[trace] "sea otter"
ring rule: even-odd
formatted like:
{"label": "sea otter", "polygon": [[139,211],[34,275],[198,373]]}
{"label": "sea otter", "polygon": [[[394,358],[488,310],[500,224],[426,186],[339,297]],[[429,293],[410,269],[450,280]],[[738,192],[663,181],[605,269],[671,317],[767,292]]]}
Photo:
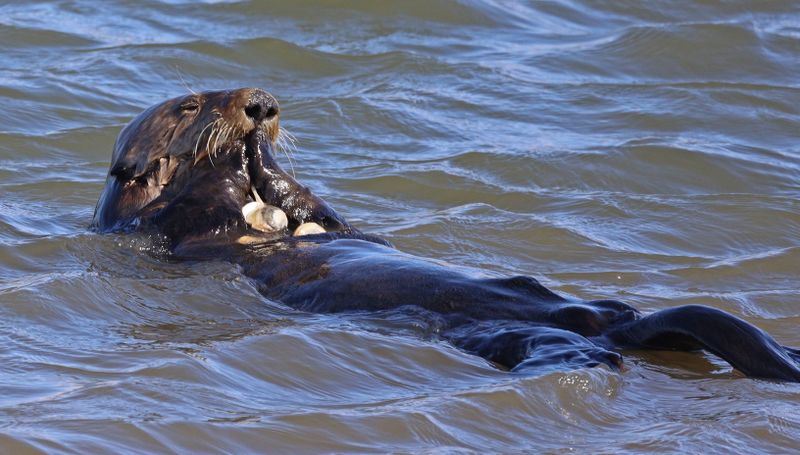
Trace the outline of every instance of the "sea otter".
{"label": "sea otter", "polygon": [[[241,266],[243,273],[254,280],[263,295],[302,311],[343,313],[417,307],[441,320],[441,337],[467,352],[479,355],[508,370],[532,372],[606,365],[616,369],[623,365],[618,349],[708,350],[748,376],[800,383],[800,350],[784,347],[757,327],[718,309],[695,305],[676,307],[646,315],[617,300],[583,301],[555,294],[530,276],[488,277],[484,273],[402,253],[381,238],[360,232],[320,198],[281,169],[273,156],[280,133],[278,103],[274,97],[261,89],[243,89],[190,94],[169,100],[145,110],[122,130],[116,142],[106,183],[94,214],[93,227],[100,232],[131,230],[151,232],[165,238],[174,257],[233,261]],[[279,208],[286,216],[286,229],[258,229],[246,220],[242,208],[256,201]],[[304,224],[318,226],[307,235],[290,234]]]}

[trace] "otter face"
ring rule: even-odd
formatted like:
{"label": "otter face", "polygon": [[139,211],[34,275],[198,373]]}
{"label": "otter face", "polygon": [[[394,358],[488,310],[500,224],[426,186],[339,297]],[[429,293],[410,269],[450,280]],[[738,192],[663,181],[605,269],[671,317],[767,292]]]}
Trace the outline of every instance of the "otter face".
{"label": "otter face", "polygon": [[147,109],[123,129],[116,142],[105,187],[95,210],[92,226],[101,231],[127,230],[142,225],[153,225],[169,236],[176,237],[235,228],[247,229],[240,208],[252,199],[249,163],[255,160],[262,162],[265,154],[270,157],[279,133],[279,106],[274,97],[260,89],[243,88],[238,90],[205,92],[172,99]]}

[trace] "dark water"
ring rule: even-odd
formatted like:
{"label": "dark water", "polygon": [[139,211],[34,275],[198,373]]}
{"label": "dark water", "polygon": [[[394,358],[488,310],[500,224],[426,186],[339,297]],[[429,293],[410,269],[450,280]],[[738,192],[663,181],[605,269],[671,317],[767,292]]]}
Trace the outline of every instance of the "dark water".
{"label": "dark water", "polygon": [[305,315],[264,299],[233,265],[222,263],[179,264],[159,257],[146,238],[95,235],[86,229],[105,176],[113,142],[121,127],[145,107],[188,90],[258,86],[273,92],[282,104],[282,124],[299,139],[294,159],[296,174],[355,224],[387,238],[402,250],[497,272],[531,274],[558,291],[582,298],[617,297],[648,311],[697,302],[725,309],[767,330],[783,343],[800,347],[800,82],[800,3],[787,1],[601,2],[444,1],[108,2],[50,0],[3,3],[0,15],[0,452],[429,452],[448,451],[647,452],[787,452],[800,449],[800,386],[745,379],[710,354],[628,352],[624,373],[600,368],[526,377],[504,373],[435,339],[423,319]]}

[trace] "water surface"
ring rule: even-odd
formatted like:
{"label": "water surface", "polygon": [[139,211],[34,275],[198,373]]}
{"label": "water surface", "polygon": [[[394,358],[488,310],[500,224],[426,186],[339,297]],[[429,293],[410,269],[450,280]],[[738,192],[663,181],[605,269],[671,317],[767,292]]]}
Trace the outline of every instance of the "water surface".
{"label": "water surface", "polygon": [[0,4],[0,439],[2,452],[419,452],[450,451],[615,452],[786,452],[800,449],[800,386],[746,379],[710,354],[628,351],[623,373],[601,368],[551,373],[536,377],[510,375],[435,338],[436,326],[415,314],[348,317],[304,314],[263,298],[235,266],[224,262],[182,263],[168,260],[146,238],[95,234],[87,230],[119,129],[148,105],[195,90],[257,86],[271,91],[282,104],[282,124],[299,139],[293,166],[299,177],[357,226],[386,238],[405,251],[500,273],[533,275],[556,291],[582,298],[617,298],[649,311],[695,302],[724,309],[770,332],[783,344],[800,346],[800,84],[800,5],[785,1],[607,2],[585,1],[336,1],[240,2],[43,0]]}

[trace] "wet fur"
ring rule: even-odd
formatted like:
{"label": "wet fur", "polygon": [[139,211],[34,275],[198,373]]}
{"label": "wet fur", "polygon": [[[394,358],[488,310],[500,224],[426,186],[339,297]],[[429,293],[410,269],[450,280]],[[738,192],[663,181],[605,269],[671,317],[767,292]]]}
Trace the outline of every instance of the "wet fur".
{"label": "wet fur", "polygon": [[[273,156],[279,130],[277,115],[266,123],[248,122],[241,112],[256,99],[268,104],[275,100],[258,90],[241,90],[190,95],[203,101],[195,113],[184,112],[188,97],[171,100],[147,110],[122,131],[116,145],[106,186],[96,209],[94,225],[100,231],[127,229],[149,230],[167,237],[176,257],[196,259],[222,259],[237,262],[265,296],[301,310],[333,313],[390,310],[413,305],[437,316],[442,322],[441,336],[463,350],[479,355],[502,367],[518,371],[542,371],[604,365],[618,369],[622,364],[619,348],[690,350],[705,349],[719,356],[748,376],[800,382],[800,356],[797,350],[784,347],[756,327],[723,311],[695,305],[672,308],[647,315],[624,303],[613,300],[580,301],[555,294],[531,277],[486,278],[479,271],[455,267],[396,251],[383,239],[362,233],[280,167]],[[291,226],[313,221],[323,226],[329,233],[300,238],[254,232],[243,220],[240,208],[249,201],[249,189],[254,186],[266,203],[285,210]],[[213,122],[227,122],[212,128]]]}

